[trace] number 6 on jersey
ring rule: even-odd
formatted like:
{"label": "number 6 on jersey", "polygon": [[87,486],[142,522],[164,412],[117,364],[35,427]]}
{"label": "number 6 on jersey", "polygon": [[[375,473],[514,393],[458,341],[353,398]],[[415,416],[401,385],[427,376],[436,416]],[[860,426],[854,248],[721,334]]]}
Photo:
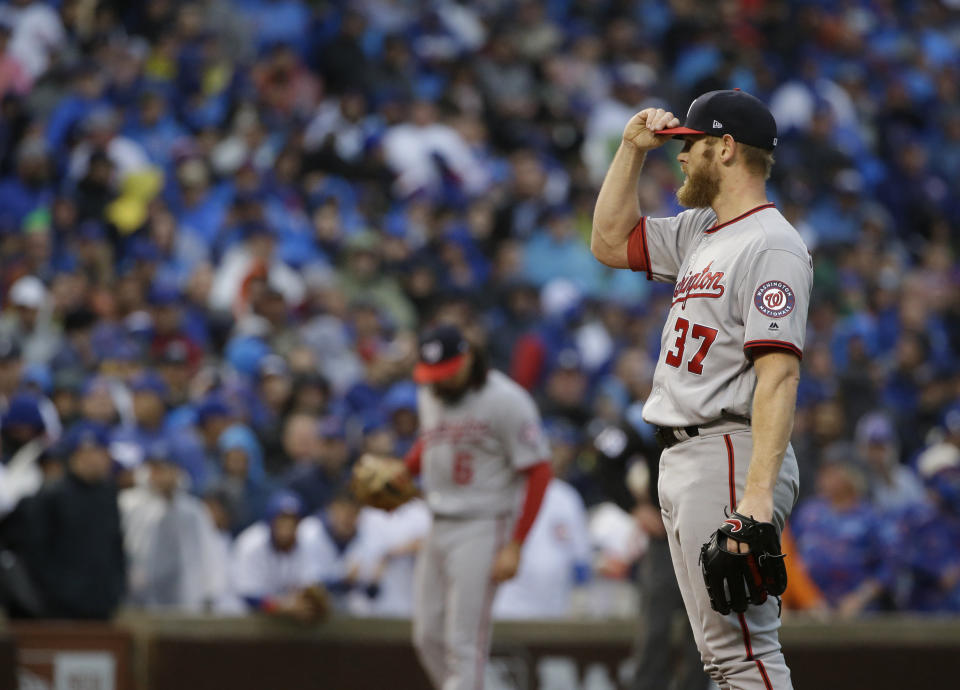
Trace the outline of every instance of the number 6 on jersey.
{"label": "number 6 on jersey", "polygon": [[697,375],[701,375],[703,371],[703,361],[718,334],[718,330],[701,324],[693,324],[692,329],[688,320],[682,317],[677,319],[674,329],[679,334],[674,344],[675,350],[668,351],[665,357],[665,363],[678,369],[682,363],[688,331],[692,338],[702,340],[699,350],[688,362],[687,369]]}
{"label": "number 6 on jersey", "polygon": [[466,451],[456,451],[454,458],[452,477],[454,482],[459,485],[465,485],[470,484],[473,478],[472,455]]}

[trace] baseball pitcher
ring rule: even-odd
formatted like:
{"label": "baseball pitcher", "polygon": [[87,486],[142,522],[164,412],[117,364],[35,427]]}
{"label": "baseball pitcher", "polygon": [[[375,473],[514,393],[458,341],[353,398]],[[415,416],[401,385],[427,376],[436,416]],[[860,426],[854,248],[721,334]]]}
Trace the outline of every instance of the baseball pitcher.
{"label": "baseball pitcher", "polygon": [[[627,122],[620,147],[607,173],[596,204],[591,245],[595,257],[606,265],[644,273],[648,279],[675,284],[672,303],[663,331],[653,390],[643,412],[664,449],[660,463],[659,491],[673,565],[706,672],[723,688],[742,690],[783,690],[793,687],[779,642],[779,597],[787,583],[778,537],[798,495],[798,469],[790,442],[812,276],[812,260],[798,233],[766,198],[765,186],[777,141],[776,123],[765,104],[739,89],[705,93],[692,102],[683,127],[673,114],[660,109],[644,109]],[[684,146],[677,158],[686,177],[676,196],[687,210],[672,218],[645,218],[638,207],[637,182],[647,153],[674,137],[683,138]]]}

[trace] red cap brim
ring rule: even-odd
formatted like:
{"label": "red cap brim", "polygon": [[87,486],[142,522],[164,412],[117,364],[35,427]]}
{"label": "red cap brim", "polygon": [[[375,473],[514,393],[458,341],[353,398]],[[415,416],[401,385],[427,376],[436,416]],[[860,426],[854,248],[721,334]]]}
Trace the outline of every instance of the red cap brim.
{"label": "red cap brim", "polygon": [[413,372],[413,378],[416,383],[421,384],[433,383],[439,381],[449,378],[457,373],[460,369],[465,357],[465,354],[459,354],[449,359],[435,364],[430,364],[421,362],[416,365]]}
{"label": "red cap brim", "polygon": [[675,127],[657,131],[656,134],[661,135],[674,135],[697,134],[705,134],[705,132],[684,127]]}

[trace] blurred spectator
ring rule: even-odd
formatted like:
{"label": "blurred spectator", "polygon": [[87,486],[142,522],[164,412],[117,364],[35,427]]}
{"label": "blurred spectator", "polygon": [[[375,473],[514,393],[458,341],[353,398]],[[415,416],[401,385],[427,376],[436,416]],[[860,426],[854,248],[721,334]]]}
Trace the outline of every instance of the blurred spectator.
{"label": "blurred spectator", "polygon": [[349,302],[363,301],[391,320],[397,327],[408,328],[414,324],[413,308],[395,280],[380,271],[380,259],[377,237],[371,232],[364,231],[353,236],[346,242],[344,265],[338,277],[338,284]]}
{"label": "blurred spectator", "polygon": [[372,580],[376,589],[376,595],[370,603],[369,609],[365,608],[360,613],[383,617],[399,617],[408,618],[413,615],[414,568],[417,555],[430,528],[431,517],[425,502],[415,499],[390,512],[369,509],[362,512],[360,519],[365,523],[364,529],[380,536],[372,550],[371,561],[375,563]]}
{"label": "blurred spectator", "polygon": [[243,242],[227,252],[220,267],[215,275],[210,295],[210,308],[240,315],[245,313],[254,299],[256,290],[269,286],[278,291],[291,306],[296,306],[303,300],[304,286],[301,276],[275,254],[275,239],[274,230],[264,223],[253,221],[242,228]]}
{"label": "blurred spectator", "polygon": [[383,550],[380,544],[386,535],[379,532],[375,523],[361,519],[361,508],[352,495],[346,492],[341,492],[332,498],[317,515],[304,521],[304,533],[309,534],[314,550],[312,557],[319,571],[320,580],[332,596],[334,609],[344,612],[362,613],[373,609],[373,602],[379,594],[378,571],[379,561],[377,557]]}
{"label": "blurred spectator", "polygon": [[799,552],[789,526],[785,526],[781,536],[781,550],[789,556],[785,559],[789,586],[782,596],[782,606],[788,610],[804,611],[819,616],[827,613],[829,609],[823,595],[811,578]]}
{"label": "blurred spectator", "polygon": [[24,276],[16,281],[9,289],[8,300],[11,309],[0,318],[0,336],[16,340],[22,349],[25,362],[48,363],[59,349],[60,341],[59,329],[53,321],[52,307],[46,287],[36,276]]}
{"label": "blurred spectator", "polygon": [[890,607],[895,585],[896,544],[891,522],[881,517],[866,500],[867,486],[862,472],[849,462],[829,460],[817,472],[817,495],[799,506],[791,524],[799,552],[815,584],[819,587],[831,608],[844,618],[855,616],[866,610],[876,610]]}
{"label": "blurred spectator", "polygon": [[573,613],[574,589],[588,583],[591,572],[591,547],[587,524],[587,516],[583,501],[575,489],[561,480],[554,478],[547,489],[541,509],[523,546],[520,568],[516,576],[499,587],[494,602],[494,617],[504,619],[544,619],[568,617]]}
{"label": "blurred spectator", "polygon": [[861,418],[855,431],[855,436],[859,453],[865,462],[869,473],[872,504],[881,512],[891,512],[905,509],[925,501],[924,490],[913,469],[899,462],[895,431],[889,419],[884,414],[872,413]]}
{"label": "blurred spectator", "polygon": [[226,564],[212,561],[221,553],[215,543],[218,538],[210,515],[201,501],[184,490],[185,476],[176,458],[164,442],[155,442],[147,447],[145,454],[148,475],[145,485],[127,489],[119,497],[128,565],[128,602],[135,606],[176,609],[192,612],[209,611],[222,596],[226,586]]}
{"label": "blurred spectator", "polygon": [[293,462],[285,480],[288,488],[297,494],[304,503],[306,512],[313,514],[325,507],[346,485],[349,480],[349,468],[350,452],[342,419],[329,417],[319,422],[306,415],[295,415],[288,421],[285,436],[285,451]]}
{"label": "blurred spectator", "polygon": [[556,420],[565,422],[576,428],[583,428],[589,420],[590,412],[586,404],[586,398],[588,382],[586,376],[581,367],[581,357],[574,348],[565,348],[558,353],[544,387],[544,397],[538,402],[541,412],[545,420]]}
{"label": "blurred spectator", "polygon": [[271,484],[265,472],[261,446],[251,428],[241,424],[234,424],[223,431],[216,442],[219,453],[218,465],[210,488],[221,490],[228,503],[227,508],[231,518],[231,530],[235,535],[255,522],[263,515],[271,490]]}
{"label": "blurred spectator", "polygon": [[15,509],[21,499],[34,495],[44,483],[44,470],[40,462],[51,441],[47,434],[40,406],[40,400],[35,396],[23,393],[16,396],[10,400],[7,409],[0,418],[0,462],[0,517]]}
{"label": "blurred spectator", "polygon": [[236,593],[242,598],[250,609],[305,622],[316,620],[325,613],[307,591],[319,581],[321,564],[316,560],[315,543],[315,532],[301,522],[303,514],[302,505],[295,495],[283,491],[271,497],[264,519],[250,526],[237,537],[233,548],[231,576]]}
{"label": "blurred spectator", "polygon": [[[132,381],[130,387],[132,411],[132,423],[118,427],[111,438],[111,454],[125,473],[134,473],[143,461],[148,447],[165,439],[163,424],[165,419],[167,389],[163,381],[155,373],[143,373]],[[132,485],[133,477],[118,478],[118,483],[123,489]]]}
{"label": "blurred spectator", "polygon": [[42,2],[31,0],[15,0],[3,8],[2,21],[13,28],[9,50],[22,64],[31,78],[35,79],[44,73],[65,37],[63,24],[55,9]]}
{"label": "blurred spectator", "polygon": [[923,472],[930,499],[928,503],[912,507],[899,523],[901,559],[910,577],[910,587],[905,607],[915,611],[930,612],[960,612],[960,450],[949,444],[942,444],[929,449],[921,457]]}
{"label": "blurred spectator", "polygon": [[110,478],[111,469],[106,428],[94,422],[79,421],[67,432],[62,446],[67,466],[66,476],[44,488],[25,506],[30,535],[27,545],[27,561],[45,602],[45,617],[108,619],[118,606],[124,593],[126,565],[116,490]]}

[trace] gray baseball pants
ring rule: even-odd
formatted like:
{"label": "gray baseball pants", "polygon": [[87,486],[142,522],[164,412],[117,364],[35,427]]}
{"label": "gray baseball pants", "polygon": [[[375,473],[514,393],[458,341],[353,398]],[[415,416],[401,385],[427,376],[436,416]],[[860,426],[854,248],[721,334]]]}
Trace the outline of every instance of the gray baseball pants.
{"label": "gray baseball pants", "polygon": [[[792,690],[790,673],[781,650],[778,633],[780,622],[778,601],[771,597],[761,606],[749,606],[745,613],[722,616],[711,608],[699,562],[700,549],[722,522],[725,509],[734,510],[743,491],[752,449],[752,433],[748,426],[733,421],[712,425],[700,435],[665,449],[660,460],[659,493],[673,563],[683,600],[706,672],[722,688],[732,690]],[[788,446],[774,492],[774,524],[781,530],[797,499],[799,488],[797,463],[792,447]]]}
{"label": "gray baseball pants", "polygon": [[420,553],[416,564],[413,627],[413,642],[421,662],[436,690],[482,690],[485,667],[490,651],[492,622],[491,613],[496,586],[490,576],[495,555],[507,541],[508,516],[484,518],[454,519],[435,517],[431,531]]}

